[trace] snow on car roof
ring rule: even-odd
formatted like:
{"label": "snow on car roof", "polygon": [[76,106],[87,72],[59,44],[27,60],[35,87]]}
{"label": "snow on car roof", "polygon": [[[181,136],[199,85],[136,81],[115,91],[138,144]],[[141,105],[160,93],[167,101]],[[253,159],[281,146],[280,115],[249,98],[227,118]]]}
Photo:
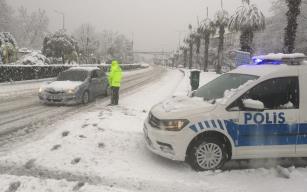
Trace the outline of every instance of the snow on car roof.
{"label": "snow on car roof", "polygon": [[260,77],[263,76],[276,72],[280,70],[287,70],[287,69],[289,66],[285,64],[280,64],[282,65],[242,65],[235,69],[235,70],[229,72],[232,73],[246,74],[258,76]]}
{"label": "snow on car roof", "polygon": [[78,70],[91,71],[99,69],[98,70],[100,69],[97,67],[73,67],[68,70]]}

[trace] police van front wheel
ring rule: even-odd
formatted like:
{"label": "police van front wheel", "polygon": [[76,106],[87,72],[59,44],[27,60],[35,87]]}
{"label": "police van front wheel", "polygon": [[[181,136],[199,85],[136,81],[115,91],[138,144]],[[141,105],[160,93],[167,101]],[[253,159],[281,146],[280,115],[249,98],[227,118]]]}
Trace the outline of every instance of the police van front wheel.
{"label": "police van front wheel", "polygon": [[224,146],[218,139],[210,138],[206,138],[196,141],[194,144],[191,148],[189,153],[188,162],[194,170],[198,171],[202,171],[213,170],[221,168],[224,164],[226,160],[227,153],[225,148],[222,146]]}

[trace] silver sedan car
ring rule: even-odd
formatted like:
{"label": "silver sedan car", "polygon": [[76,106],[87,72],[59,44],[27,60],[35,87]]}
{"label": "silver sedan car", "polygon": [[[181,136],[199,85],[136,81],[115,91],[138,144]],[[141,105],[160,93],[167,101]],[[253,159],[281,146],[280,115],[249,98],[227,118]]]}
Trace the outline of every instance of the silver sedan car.
{"label": "silver sedan car", "polygon": [[102,70],[96,67],[73,67],[59,74],[56,80],[45,85],[40,88],[38,96],[41,102],[47,104],[63,104],[68,105],[81,103],[86,104],[98,96],[103,95],[108,95],[109,91],[108,81],[106,73]]}

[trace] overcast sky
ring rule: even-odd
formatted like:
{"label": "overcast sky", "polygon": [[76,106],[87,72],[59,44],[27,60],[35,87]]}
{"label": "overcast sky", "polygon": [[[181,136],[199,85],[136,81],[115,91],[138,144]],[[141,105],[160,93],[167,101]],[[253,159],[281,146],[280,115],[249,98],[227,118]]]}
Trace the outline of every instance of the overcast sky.
{"label": "overcast sky", "polygon": [[[173,50],[177,48],[180,34],[182,39],[187,32],[186,30],[189,23],[197,26],[197,19],[202,20],[206,14],[206,6],[209,6],[209,16],[213,17],[214,12],[218,10],[221,6],[220,0],[7,0],[14,7],[18,7],[23,6],[32,11],[40,8],[46,10],[50,20],[50,31],[54,31],[62,27],[62,17],[53,10],[57,10],[65,13],[66,21],[66,27],[70,33],[83,23],[90,23],[94,25],[97,31],[106,30],[112,30],[123,34],[130,38],[134,38],[135,46],[136,50],[156,51],[167,50]],[[251,0],[251,2],[257,4],[265,15],[270,15],[270,9],[272,0]],[[224,8],[232,14],[236,8],[241,4],[241,0],[224,0]]]}

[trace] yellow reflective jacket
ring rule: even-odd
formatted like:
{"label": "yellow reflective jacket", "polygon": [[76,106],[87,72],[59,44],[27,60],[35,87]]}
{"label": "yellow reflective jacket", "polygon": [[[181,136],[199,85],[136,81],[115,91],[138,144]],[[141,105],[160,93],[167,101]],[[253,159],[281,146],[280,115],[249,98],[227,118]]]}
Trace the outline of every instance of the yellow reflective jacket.
{"label": "yellow reflective jacket", "polygon": [[112,61],[112,62],[108,78],[110,88],[111,87],[119,87],[121,86],[122,74],[122,70],[119,65],[117,61]]}

